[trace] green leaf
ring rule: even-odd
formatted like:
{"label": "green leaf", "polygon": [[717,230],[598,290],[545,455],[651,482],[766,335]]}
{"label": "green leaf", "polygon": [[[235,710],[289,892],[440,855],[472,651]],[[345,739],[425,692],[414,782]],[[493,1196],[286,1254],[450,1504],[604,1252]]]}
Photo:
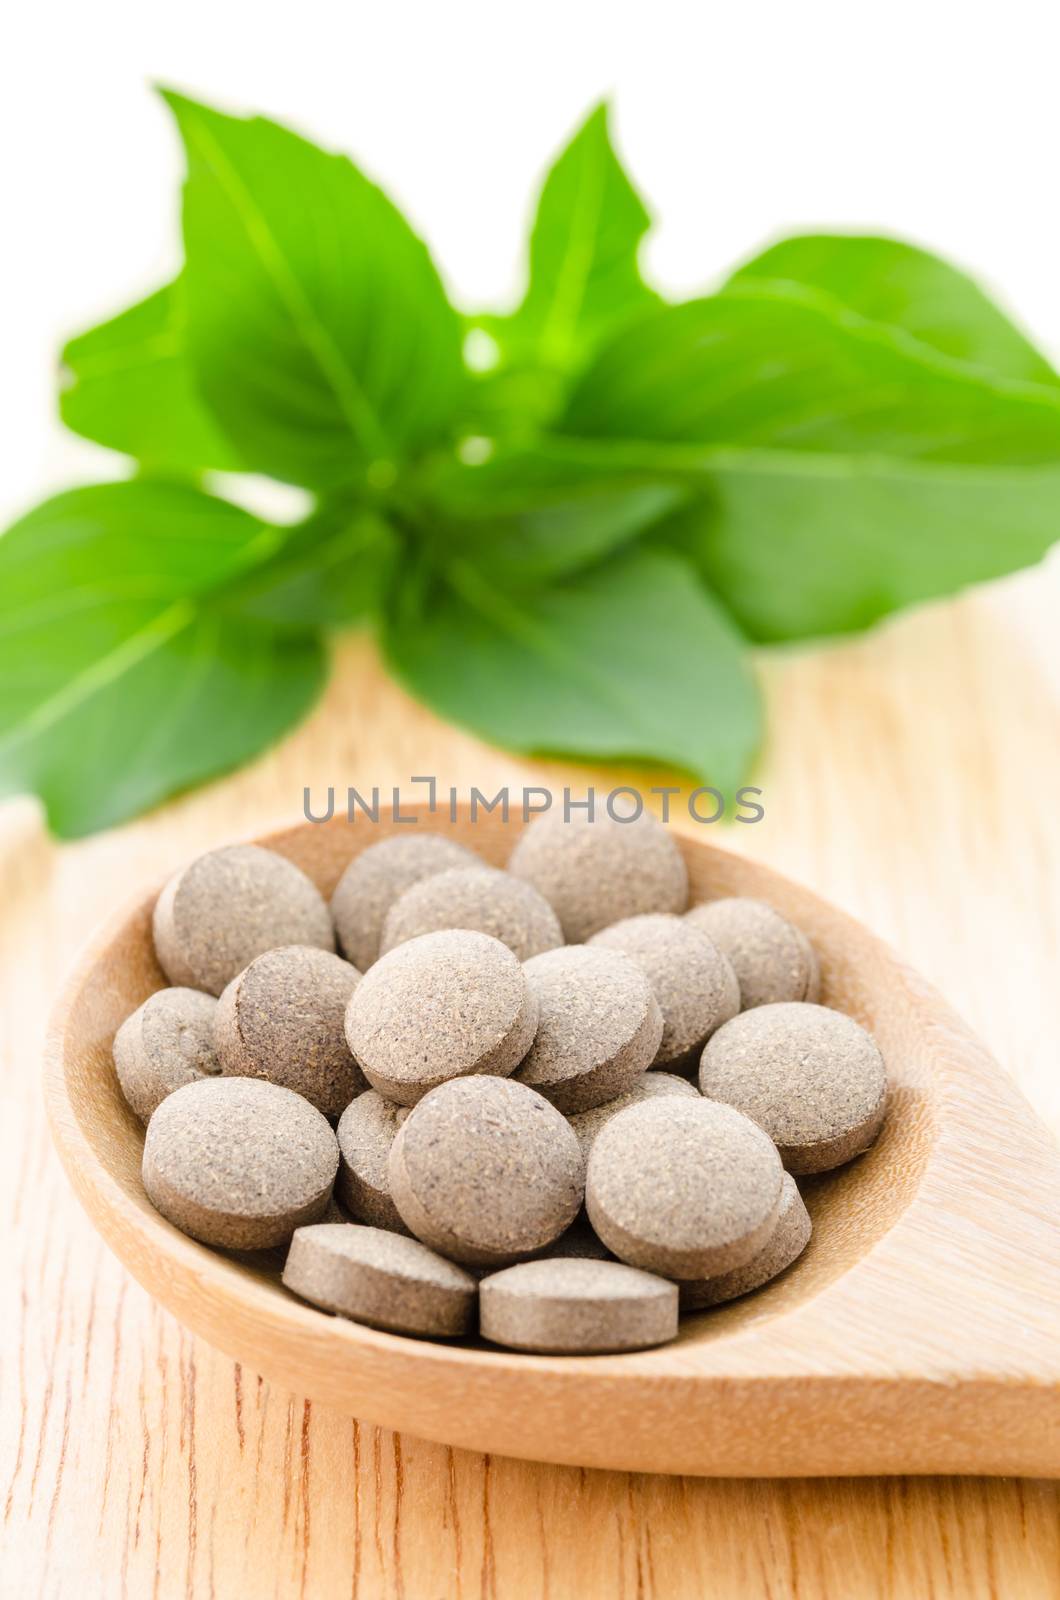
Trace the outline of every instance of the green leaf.
{"label": "green leaf", "polygon": [[782,240],[739,268],[730,282],[784,281],[826,293],[865,318],[897,327],[946,355],[1007,378],[1055,385],[1060,379],[1049,363],[971,278],[931,253],[897,240],[884,237],[806,234]]}
{"label": "green leaf", "polygon": [[234,449],[217,427],[196,390],[186,346],[185,314],[179,279],[107,321],[69,341],[62,352],[64,387],[60,395],[60,415],[67,426],[82,436],[135,457],[148,468],[192,474],[207,469],[238,471],[242,464]]}
{"label": "green leaf", "polygon": [[652,476],[557,443],[544,442],[531,448],[502,450],[480,465],[467,465],[453,458],[436,468],[427,485],[426,528],[441,557],[453,552],[488,568],[491,577],[508,584],[559,578],[606,556],[673,511],[688,492],[665,475]]}
{"label": "green leaf", "polygon": [[468,389],[466,426],[471,433],[508,445],[533,443],[542,430],[560,411],[565,400],[568,382],[565,375],[528,360],[519,364],[503,365],[496,370],[472,374]]}
{"label": "green leaf", "polygon": [[502,357],[501,371],[478,381],[478,413],[511,424],[521,403],[531,417],[543,417],[562,395],[553,375],[571,372],[607,337],[632,318],[658,304],[658,296],[645,284],[638,267],[638,250],[651,219],[618,160],[610,140],[606,103],[596,107],[547,174],[540,196],[530,239],[528,286],[522,303],[511,315],[477,317],[474,322],[496,340]]}
{"label": "green leaf", "polygon": [[295,483],[319,489],[393,477],[394,462],[446,437],[465,391],[460,326],[425,247],[387,198],[344,157],[329,154],[269,120],[232,118],[173,93],[166,93],[187,149],[188,171],[184,202],[185,272],[191,351],[201,391],[249,467]]}
{"label": "green leaf", "polygon": [[939,467],[901,461],[853,461],[832,457],[733,454],[725,464],[712,461],[701,479],[709,498],[680,512],[660,529],[659,540],[690,558],[753,640],[776,642],[861,630],[900,607],[950,594],[971,583],[987,580],[1036,562],[1060,536],[1060,471],[1054,468],[1008,469]]}
{"label": "green leaf", "polygon": [[378,609],[399,546],[392,528],[376,513],[357,506],[327,504],[289,532],[278,552],[228,589],[223,600],[224,612],[287,629],[340,629],[363,621]]}
{"label": "green leaf", "polygon": [[660,310],[617,336],[602,352],[575,389],[562,423],[562,432],[585,437],[900,457],[930,461],[1009,465],[1060,461],[1060,391],[980,376],[901,333],[863,320],[826,299],[792,287],[747,284],[716,296]]}
{"label": "green leaf", "polygon": [[384,644],[392,668],[413,693],[443,715],[490,741],[522,752],[592,758],[645,760],[683,769],[727,791],[743,778],[759,742],[761,711],[737,631],[685,562],[668,553],[629,550],[568,580],[561,586],[529,590],[518,596],[499,590],[470,563],[454,562],[443,576],[419,580],[408,574],[385,629]]}
{"label": "green leaf", "polygon": [[710,299],[662,311],[607,346],[572,399],[564,425],[583,437],[596,436],[600,458],[695,486],[708,508],[678,519],[677,527],[695,531],[677,540],[752,639],[804,638],[865,627],[889,611],[1037,561],[1060,531],[1060,394],[1046,387],[983,376],[903,334],[866,321],[817,295],[786,287],[746,285]]}
{"label": "green leaf", "polygon": [[72,491],[41,504],[0,537],[0,794],[34,792],[42,798],[52,828],[62,837],[76,837],[121,821],[189,785],[226,771],[266,747],[302,716],[321,688],[326,663],[315,635],[281,635],[261,625],[224,618],[212,603],[213,595],[275,549],[279,535],[236,507],[185,486],[137,480]]}

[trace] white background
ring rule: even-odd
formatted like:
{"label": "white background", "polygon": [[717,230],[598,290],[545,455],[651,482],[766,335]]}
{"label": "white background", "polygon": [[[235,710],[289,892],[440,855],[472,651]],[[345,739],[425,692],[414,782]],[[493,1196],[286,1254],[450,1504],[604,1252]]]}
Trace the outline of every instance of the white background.
{"label": "white background", "polygon": [[0,434],[5,440],[0,505],[4,520],[56,486],[122,471],[120,459],[64,435],[54,419],[55,355],[63,339],[157,284],[179,261],[177,188],[183,166],[175,134],[150,82],[168,82],[232,110],[262,110],[351,155],[390,190],[431,243],[453,293],[469,304],[504,303],[518,292],[523,229],[539,170],[597,97],[611,94],[619,148],[658,218],[646,261],[663,289],[693,293],[780,230],[817,225],[887,229],[928,245],[974,269],[1055,357],[1060,356],[1060,113],[1057,106],[1058,16],[1055,0],[1010,0],[1004,5],[806,0],[801,4],[709,4],[463,0],[354,4],[122,0],[29,0],[7,16],[0,86],[0,159],[3,165]]}

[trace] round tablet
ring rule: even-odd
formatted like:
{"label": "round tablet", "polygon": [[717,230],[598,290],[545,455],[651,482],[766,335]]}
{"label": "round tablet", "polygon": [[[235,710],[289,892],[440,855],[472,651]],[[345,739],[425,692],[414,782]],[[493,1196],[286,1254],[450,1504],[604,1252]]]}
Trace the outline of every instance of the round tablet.
{"label": "round tablet", "polygon": [[410,1106],[443,1081],[470,1074],[509,1075],[519,1063],[532,1043],[537,1021],[537,1006],[519,961],[505,945],[487,935],[469,930],[449,930],[423,935],[395,948],[376,962],[353,992],[346,1015],[346,1036],[352,1052],[372,1086],[389,1099]]}
{"label": "round tablet", "polygon": [[451,1259],[475,1265],[501,1266],[530,1256],[544,1249],[570,1225],[582,1203],[585,1172],[578,1143],[565,1119],[547,1100],[523,1084],[496,1077],[459,1078],[434,1090],[417,1105],[399,1129],[389,1156],[390,1189],[402,1218],[416,1236]]}
{"label": "round tablet", "polygon": [[145,1190],[156,1209],[180,1230],[205,1243],[238,1250],[264,1249],[286,1242],[297,1227],[321,1218],[327,1207],[340,1156],[335,1135],[324,1116],[294,1091],[255,1079],[208,1077],[184,1086],[167,1097],[152,1116],[145,1139],[142,1173]]}
{"label": "round tablet", "polygon": [[307,946],[284,946],[262,954],[225,988],[217,1007],[213,1039],[222,1070],[228,1076],[261,1078],[295,1090],[328,1116],[338,1116],[367,1085],[345,1039],[344,1020],[349,999],[361,976],[354,967],[333,953]]}
{"label": "round tablet", "polygon": [[884,1062],[874,1038],[852,1018],[820,1005],[792,1002],[761,1006],[732,1020],[706,1045],[698,1077],[703,1095],[736,1107],[751,1117],[772,1137],[789,1172],[802,1174],[831,1170],[869,1148],[884,1119],[887,1084]]}
{"label": "round tablet", "polygon": [[569,1115],[569,1121],[581,1147],[583,1156],[587,1161],[589,1151],[597,1134],[613,1117],[628,1107],[658,1096],[682,1096],[696,1100],[701,1098],[695,1085],[686,1079],[658,1070],[651,1070],[643,1075],[630,1090],[606,1103],[586,1111]]}
{"label": "round tablet", "polygon": [[340,1118],[336,1131],[340,1154],[340,1164],[336,1187],[339,1198],[353,1218],[379,1228],[408,1232],[391,1197],[388,1173],[389,1153],[399,1127],[409,1113],[407,1108],[387,1100],[370,1088],[355,1098]]}
{"label": "round tablet", "polygon": [[538,1028],[529,1051],[517,1070],[518,1079],[540,1092],[564,1113],[581,1112],[611,1100],[631,1089],[656,1057],[663,1031],[663,1018],[649,982],[639,967],[619,952],[576,945],[551,950],[525,963],[524,972],[539,1009]]}
{"label": "round tablet", "polygon": [[652,986],[662,1013],[664,1026],[656,1063],[661,1066],[683,1062],[699,1051],[712,1032],[739,1011],[739,986],[731,965],[710,938],[678,916],[655,914],[626,919],[593,936],[591,947],[622,951],[642,969]]}
{"label": "round tablet", "polygon": [[796,1260],[808,1244],[812,1229],[810,1217],[793,1178],[785,1172],[778,1221],[766,1245],[743,1266],[707,1279],[686,1281],[680,1284],[680,1306],[682,1311],[693,1311],[720,1304],[757,1289],[777,1276]]}
{"label": "round tablet", "polygon": [[484,1278],[480,1284],[480,1331],[485,1339],[517,1350],[558,1354],[619,1352],[654,1347],[675,1337],[678,1330],[678,1290],[674,1283],[617,1262],[565,1258],[524,1262]]}
{"label": "round tablet", "polygon": [[741,1266],[762,1248],[774,1228],[779,1212],[783,1172],[776,1148],[758,1125],[730,1107],[701,1099],[662,1097],[624,1110],[597,1134],[588,1158],[585,1207],[594,1230],[613,1253],[627,1263],[677,1279],[706,1277]]}
{"label": "round tablet", "polygon": [[764,1004],[786,1001],[816,1001],[820,988],[820,973],[815,951],[804,933],[764,901],[748,898],[727,898],[696,906],[686,914],[686,921],[707,934],[732,964],[739,984],[741,1009],[745,1011]]}
{"label": "round tablet", "polygon": [[581,944],[597,931],[621,919],[648,912],[682,912],[688,897],[687,867],[673,837],[655,818],[644,812],[637,820],[615,821],[605,812],[597,813],[591,822],[585,813],[574,813],[568,822],[561,812],[550,812],[534,821],[519,837],[509,862],[509,871],[534,885],[550,904],[559,919],[566,941]]}
{"label": "round tablet", "polygon": [[333,894],[330,906],[341,950],[362,973],[377,959],[384,920],[393,903],[412,885],[436,873],[458,867],[482,864],[475,853],[443,835],[411,831],[379,841],[360,852],[348,865]]}
{"label": "round tablet", "polygon": [[280,945],[301,944],[334,951],[334,935],[328,907],[312,881],[291,862],[272,851],[250,844],[217,849],[198,858],[168,881],[156,904],[153,921],[155,949],[161,966],[172,983],[204,990],[217,996],[258,954]]}
{"label": "round tablet", "polygon": [[213,1046],[213,1023],[217,1002],[212,996],[187,987],[161,989],[149,997],[119,1028],[112,1045],[116,1073],[126,1101],[137,1116],[145,1123],[160,1103],[175,1089],[221,1070]]}
{"label": "round tablet", "polygon": [[431,1337],[456,1337],[469,1330],[477,1293],[477,1279],[414,1239],[373,1227],[342,1223],[301,1227],[294,1233],[283,1272],[283,1284],[313,1305],[379,1329]]}
{"label": "round tablet", "polygon": [[479,864],[437,873],[411,886],[393,905],[385,918],[379,952],[383,954],[409,939],[430,932],[453,928],[474,930],[490,935],[509,947],[521,962],[564,943],[559,923],[550,905],[531,885],[503,872]]}

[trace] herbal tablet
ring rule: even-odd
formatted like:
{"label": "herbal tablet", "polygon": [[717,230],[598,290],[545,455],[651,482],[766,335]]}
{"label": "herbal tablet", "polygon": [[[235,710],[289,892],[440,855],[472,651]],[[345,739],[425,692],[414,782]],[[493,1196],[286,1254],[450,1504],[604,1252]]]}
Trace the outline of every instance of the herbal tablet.
{"label": "herbal tablet", "polygon": [[758,1125],[730,1107],[709,1101],[663,1096],[624,1110],[597,1134],[589,1154],[586,1184],[586,1207],[593,1229],[614,1254],[629,1264],[676,1279],[702,1278],[743,1265],[765,1245],[779,1215],[783,1170],[775,1146]]}
{"label": "herbal tablet", "polygon": [[558,1354],[619,1352],[654,1347],[675,1337],[678,1330],[678,1289],[673,1283],[615,1261],[562,1258],[526,1262],[485,1277],[479,1285],[481,1335],[490,1341],[517,1350]]}
{"label": "herbal tablet", "polygon": [[313,1305],[378,1329],[430,1337],[455,1337],[469,1331],[479,1286],[474,1277],[414,1239],[377,1228],[346,1223],[303,1226],[294,1233],[283,1272],[283,1284]]}
{"label": "herbal tablet", "polygon": [[388,1158],[391,1193],[404,1222],[418,1238],[457,1262],[499,1267],[542,1251],[570,1225],[582,1205],[585,1173],[578,1143],[564,1117],[547,1100],[523,1084],[496,1077],[464,1077],[445,1083],[422,1099],[399,1129]]}
{"label": "herbal tablet", "polygon": [[391,1197],[388,1170],[390,1148],[409,1110],[385,1099],[376,1090],[368,1089],[351,1101],[339,1121],[336,1131],[340,1154],[340,1164],[336,1187],[339,1198],[353,1218],[376,1227],[403,1232],[407,1230]]}
{"label": "herbal tablet", "polygon": [[385,917],[396,900],[414,884],[432,875],[456,867],[481,864],[475,853],[443,835],[420,833],[410,826],[410,831],[375,843],[359,853],[347,867],[332,896],[331,911],[342,952],[363,973],[379,956],[379,941]]}
{"label": "herbal tablet", "polygon": [[646,812],[635,820],[615,820],[604,811],[598,811],[591,822],[586,813],[575,812],[567,822],[561,812],[551,812],[537,819],[520,835],[509,862],[509,871],[534,885],[556,912],[568,943],[583,943],[599,930],[623,919],[647,912],[683,912],[688,902],[688,877],[683,857],[669,832]]}
{"label": "herbal tablet", "polygon": [[530,1048],[537,1022],[537,1005],[519,961],[507,947],[486,934],[465,930],[449,930],[422,935],[395,948],[376,962],[353,992],[346,1015],[346,1036],[352,1052],[372,1086],[389,1099],[410,1106],[441,1082],[471,1074],[509,1075]]}
{"label": "herbal tablet", "polygon": [[820,973],[815,951],[804,933],[764,901],[748,898],[727,898],[696,906],[686,914],[686,921],[710,936],[732,965],[739,983],[741,1009],[745,1011],[764,1004],[786,1001],[816,1001],[820,988]]}
{"label": "herbal tablet", "polygon": [[226,987],[218,1003],[213,1036],[222,1071],[229,1076],[262,1078],[295,1090],[328,1116],[338,1116],[367,1084],[349,1049],[344,1030],[345,1009],[361,976],[354,967],[333,953],[307,946],[284,946],[259,956]]}
{"label": "herbal tablet", "polygon": [[522,962],[563,944],[563,936],[557,917],[546,900],[529,884],[506,873],[480,865],[436,873],[409,888],[390,909],[384,923],[380,947],[381,954],[418,935],[450,928],[478,930],[503,942]]}
{"label": "herbal tablet", "polygon": [[676,1095],[699,1100],[697,1087],[686,1079],[660,1070],[651,1070],[643,1075],[630,1090],[606,1103],[586,1111],[569,1115],[569,1121],[582,1149],[583,1156],[587,1161],[589,1151],[597,1134],[613,1117],[628,1107],[658,1096]]}
{"label": "herbal tablet", "polygon": [[524,963],[524,973],[539,1006],[539,1022],[532,1046],[517,1070],[518,1079],[540,1092],[564,1113],[585,1111],[630,1090],[654,1060],[663,1034],[663,1018],[649,982],[637,965],[619,952],[577,945],[551,950]]}
{"label": "herbal tablet", "polygon": [[286,1242],[296,1228],[319,1219],[327,1208],[339,1160],[336,1137],[323,1114],[290,1089],[256,1079],[206,1077],[175,1090],[158,1107],[147,1126],[142,1171],[145,1190],[157,1210],[183,1232],[205,1243],[237,1250],[265,1249]]}
{"label": "herbal tablet", "polygon": [[793,1178],[785,1172],[778,1220],[772,1234],[762,1249],[743,1266],[707,1279],[687,1281],[680,1283],[680,1306],[682,1311],[694,1311],[723,1303],[759,1288],[777,1276],[796,1260],[808,1244],[812,1229],[810,1217]]}
{"label": "herbal tablet", "polygon": [[159,897],[154,913],[154,941],[159,962],[172,984],[205,990],[217,996],[258,955],[276,946],[298,944],[334,951],[334,933],[327,905],[311,880],[288,860],[272,851],[253,845],[239,845],[208,852],[171,878]]}
{"label": "herbal tablet", "polygon": [[776,1143],[787,1169],[795,1174],[830,1170],[869,1148],[884,1119],[887,1082],[883,1059],[873,1037],[852,1018],[817,1004],[791,1002],[761,1006],[728,1022],[705,1047],[698,1077],[702,1094],[731,1105],[753,1118]]}
{"label": "herbal tablet", "polygon": [[637,964],[648,978],[659,1004],[664,1026],[656,1061],[659,1066],[683,1063],[700,1050],[711,1033],[739,1011],[739,987],[733,968],[711,939],[684,919],[673,915],[653,914],[626,919],[593,936],[591,947],[621,951]]}
{"label": "herbal tablet", "polygon": [[212,996],[193,989],[178,987],[159,990],[148,998],[120,1027],[114,1039],[113,1054],[118,1079],[127,1104],[144,1123],[164,1099],[180,1086],[221,1071],[213,1046],[213,1023],[217,1002]]}

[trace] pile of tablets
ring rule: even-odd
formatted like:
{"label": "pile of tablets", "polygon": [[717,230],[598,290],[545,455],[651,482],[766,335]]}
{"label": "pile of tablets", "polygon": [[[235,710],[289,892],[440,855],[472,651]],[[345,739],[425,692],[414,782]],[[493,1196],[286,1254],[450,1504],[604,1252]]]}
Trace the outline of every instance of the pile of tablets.
{"label": "pile of tablets", "polygon": [[719,899],[689,910],[685,861],[667,830],[646,815],[634,820],[545,817],[524,831],[503,873],[443,835],[390,836],[354,858],[328,905],[308,877],[282,856],[252,845],[213,850],[176,875],[160,896],[153,919],[156,954],[173,987],[155,992],[119,1029],[113,1049],[118,1078],[131,1109],[147,1124],[142,1176],[149,1199],[172,1224],[203,1243],[239,1252],[286,1248],[283,1283],[316,1306],[388,1330],[438,1338],[474,1334],[514,1349],[551,1353],[633,1350],[674,1338],[680,1316],[760,1288],[799,1257],[812,1231],[795,1177],[836,1167],[869,1147],[884,1121],[887,1076],[875,1040],[852,1019],[818,1004],[819,966],[807,936],[763,901]]}

